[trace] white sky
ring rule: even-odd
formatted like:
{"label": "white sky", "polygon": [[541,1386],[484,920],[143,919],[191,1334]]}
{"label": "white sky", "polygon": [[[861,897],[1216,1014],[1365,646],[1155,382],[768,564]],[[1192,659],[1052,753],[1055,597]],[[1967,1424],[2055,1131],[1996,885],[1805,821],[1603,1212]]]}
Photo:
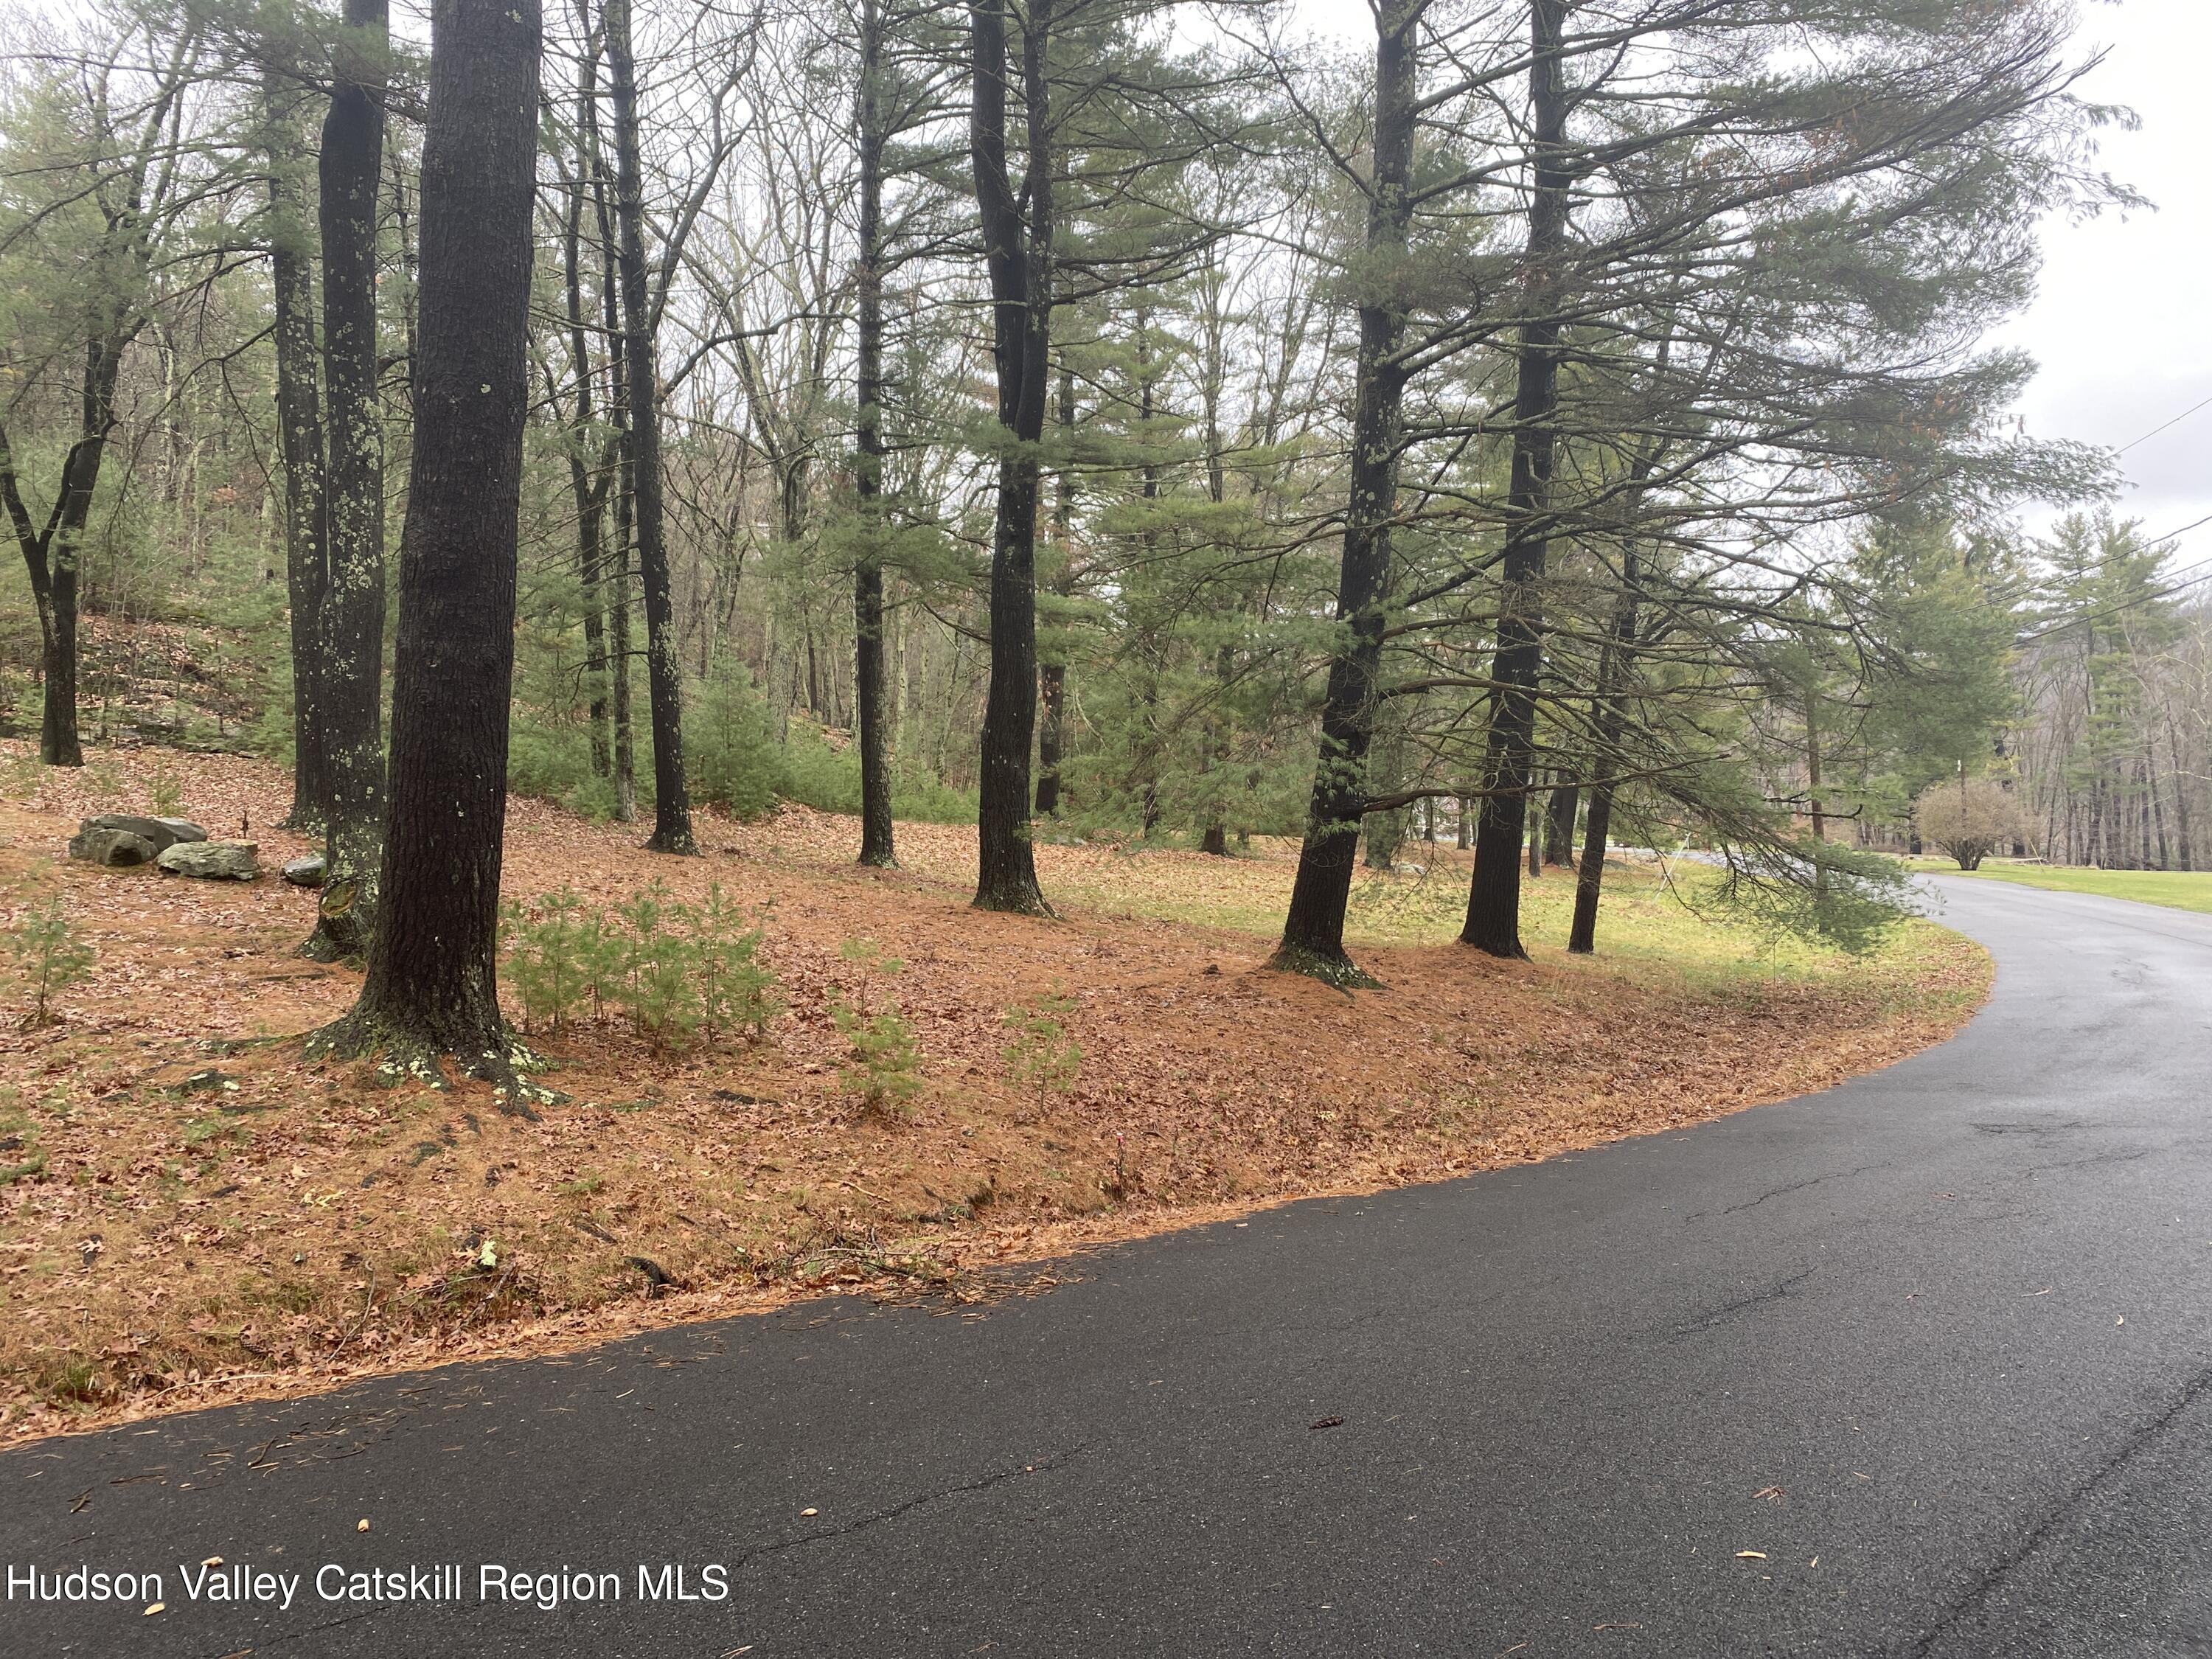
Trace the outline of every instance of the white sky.
{"label": "white sky", "polygon": [[[2072,223],[2057,217],[2044,225],[2045,267],[2037,302],[1992,337],[2027,349],[2041,368],[2019,407],[2032,434],[2121,447],[2212,394],[2212,91],[2204,67],[2212,58],[2212,0],[2077,0],[2082,17],[2076,56],[2106,55],[2080,88],[2085,100],[2133,108],[2142,122],[2136,132],[2108,129],[2099,137],[2101,167],[2151,199],[2155,209]],[[2212,513],[2212,404],[2121,456],[2128,483],[2116,507],[2155,536]],[[1299,18],[1316,29],[1363,40],[1372,38],[1366,0],[1298,0]],[[2172,568],[2212,556],[2212,523],[2178,538]],[[2021,514],[2030,529],[2044,528],[2053,514],[2030,507]]]}
{"label": "white sky", "polygon": [[[2082,41],[2109,46],[2107,58],[2083,85],[2085,97],[2133,107],[2142,121],[2137,132],[2107,131],[2100,141],[2105,169],[2151,198],[2156,210],[2044,226],[2045,267],[2038,301],[1999,337],[2026,347],[2042,365],[2021,407],[2032,433],[2120,447],[2212,395],[2212,101],[2202,71],[2212,47],[2212,4],[2206,0],[2126,0],[2083,5]],[[2120,459],[2130,483],[2118,507],[2156,536],[2212,512],[2212,405],[2131,447]],[[2212,556],[2212,524],[2179,538],[2176,566]]]}

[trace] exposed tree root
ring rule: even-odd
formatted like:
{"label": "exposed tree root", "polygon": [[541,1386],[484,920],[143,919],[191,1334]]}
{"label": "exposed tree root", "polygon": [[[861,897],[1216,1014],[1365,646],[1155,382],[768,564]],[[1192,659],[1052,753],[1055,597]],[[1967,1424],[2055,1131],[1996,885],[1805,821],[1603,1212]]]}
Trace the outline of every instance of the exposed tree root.
{"label": "exposed tree root", "polygon": [[381,1085],[391,1088],[412,1080],[441,1091],[452,1085],[445,1066],[448,1057],[463,1074],[493,1084],[501,1112],[534,1121],[540,1117],[537,1107],[565,1103],[568,1096],[532,1079],[530,1073],[550,1070],[550,1063],[501,1024],[489,1036],[427,1032],[404,1028],[358,1006],[341,1018],[307,1035],[302,1048],[307,1058],[374,1061],[374,1077]]}
{"label": "exposed tree root", "polygon": [[1383,989],[1384,983],[1358,966],[1346,956],[1325,954],[1305,946],[1285,945],[1279,946],[1267,964],[1273,969],[1302,975],[1319,981],[1346,994],[1357,989]]}

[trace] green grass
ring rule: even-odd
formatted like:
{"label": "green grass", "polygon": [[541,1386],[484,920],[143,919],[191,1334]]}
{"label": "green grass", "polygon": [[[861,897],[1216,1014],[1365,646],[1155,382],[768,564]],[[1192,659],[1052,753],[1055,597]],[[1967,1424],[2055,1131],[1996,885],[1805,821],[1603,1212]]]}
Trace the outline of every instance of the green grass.
{"label": "green grass", "polygon": [[[1719,877],[1705,866],[1670,862],[1664,874],[1648,860],[1608,860],[1595,958],[1569,957],[1565,951],[1575,893],[1571,872],[1555,869],[1522,884],[1522,933],[1532,957],[1692,993],[1755,994],[1781,986],[1849,987],[1917,1001],[1936,963],[1949,960],[1960,946],[1954,934],[1922,919],[1904,921],[1863,957],[1814,940],[1772,937],[1728,912],[1716,902]],[[1231,930],[1271,943],[1279,934],[1292,866],[1284,856],[1217,860],[1140,852],[1045,875],[1048,894],[1070,905],[1125,917],[1150,917]],[[1467,902],[1467,866],[1462,858],[1432,857],[1424,870],[1417,847],[1396,872],[1358,872],[1347,915],[1346,941],[1356,957],[1364,947],[1447,945],[1457,937]]]}
{"label": "green grass", "polygon": [[1968,874],[2049,890],[2095,894],[2200,913],[2212,913],[2212,872],[2116,871],[1991,860],[1972,872],[1960,872],[1950,860],[1915,860],[1916,866],[1953,875]]}

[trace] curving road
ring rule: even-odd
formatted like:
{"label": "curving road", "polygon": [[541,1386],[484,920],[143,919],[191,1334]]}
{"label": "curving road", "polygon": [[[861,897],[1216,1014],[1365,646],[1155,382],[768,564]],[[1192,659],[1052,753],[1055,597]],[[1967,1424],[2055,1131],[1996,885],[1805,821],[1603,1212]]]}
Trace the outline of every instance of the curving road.
{"label": "curving road", "polygon": [[[559,1361],[453,1367],[303,1402],[211,1412],[0,1455],[0,1562],[162,1571],[167,1609],[0,1601],[0,1655],[548,1656],[1585,1655],[2179,1656],[2212,1650],[2212,917],[1985,883],[1948,882],[1948,920],[1990,945],[2001,965],[1994,1000],[1953,1042],[1826,1093],[1553,1163],[1360,1200],[1308,1203],[1091,1257],[1079,1283],[968,1318],[840,1303],[674,1331]],[[321,1601],[312,1577],[322,1566],[462,1568],[459,1601]],[[621,1601],[478,1602],[482,1564],[620,1574]],[[303,1579],[290,1608],[188,1601],[178,1567],[211,1556]],[[639,1563],[726,1567],[726,1600],[638,1599]]]}

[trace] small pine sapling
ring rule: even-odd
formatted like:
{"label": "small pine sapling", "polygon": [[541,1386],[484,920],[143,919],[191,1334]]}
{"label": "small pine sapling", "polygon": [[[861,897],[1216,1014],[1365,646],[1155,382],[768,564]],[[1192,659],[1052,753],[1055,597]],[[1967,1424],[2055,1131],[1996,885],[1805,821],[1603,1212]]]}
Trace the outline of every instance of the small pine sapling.
{"label": "small pine sapling", "polygon": [[697,988],[692,975],[696,951],[692,940],[669,927],[679,907],[672,905],[665,883],[657,880],[617,910],[629,927],[620,999],[637,1030],[659,1046],[679,1043],[697,1028],[701,1016]]}
{"label": "small pine sapling", "polygon": [[0,936],[0,942],[13,958],[16,979],[31,1004],[24,1022],[29,1027],[42,1027],[54,1021],[50,999],[89,975],[95,955],[66,914],[64,896],[58,892],[27,905]]}
{"label": "small pine sapling", "polygon": [[181,784],[173,773],[164,770],[155,774],[149,781],[149,787],[152,814],[158,817],[177,817],[182,812]]}
{"label": "small pine sapling", "polygon": [[698,989],[702,1025],[710,1042],[717,1032],[743,1030],[754,1043],[764,1039],[767,1024],[781,1006],[773,994],[777,977],[757,957],[766,933],[763,920],[742,909],[714,883],[703,902],[686,910],[696,955]]}
{"label": "small pine sapling", "polygon": [[562,1031],[590,992],[590,972],[586,952],[586,919],[581,897],[567,887],[539,897],[533,910],[516,902],[503,908],[509,944],[509,977],[523,1006],[526,1031],[533,1031],[540,1020],[552,1031]]}
{"label": "small pine sapling", "polygon": [[840,955],[859,969],[851,991],[839,986],[833,994],[830,1010],[834,1022],[850,1043],[848,1063],[840,1072],[843,1091],[859,1096],[864,1110],[888,1111],[902,1106],[920,1090],[921,1055],[911,1024],[886,994],[880,1011],[872,1010],[869,987],[873,975],[894,976],[904,968],[902,960],[886,956],[873,940],[853,938],[841,944]]}
{"label": "small pine sapling", "polygon": [[1012,1005],[1005,1009],[1005,1023],[1013,1038],[1001,1052],[1012,1082],[1034,1098],[1036,1116],[1043,1116],[1052,1094],[1071,1090],[1079,1075],[1085,1052],[1066,1033],[1064,1021],[1076,1009],[1076,1000],[1057,990],[1053,994],[1038,997],[1028,1005]]}

